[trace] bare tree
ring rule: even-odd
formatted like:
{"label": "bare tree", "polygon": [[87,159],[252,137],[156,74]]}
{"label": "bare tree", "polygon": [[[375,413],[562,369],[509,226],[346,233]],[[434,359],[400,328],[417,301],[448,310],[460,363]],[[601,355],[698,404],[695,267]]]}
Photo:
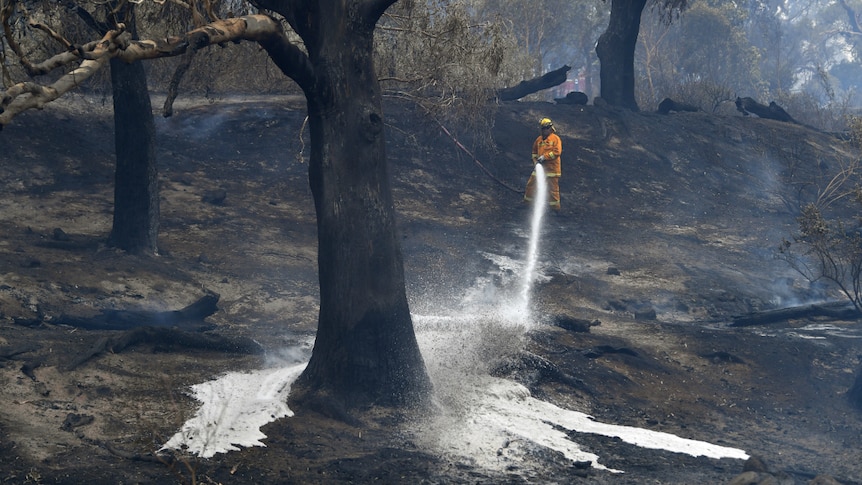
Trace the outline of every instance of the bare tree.
{"label": "bare tree", "polygon": [[[858,160],[842,168],[819,189],[817,199],[804,207],[798,219],[799,231],[792,237],[793,241],[784,240],[779,248],[780,257],[811,282],[822,280],[832,283],[842,292],[858,311],[862,312],[862,219],[857,214],[862,201],[862,160]],[[853,133],[857,142],[862,141],[862,120],[857,118],[852,123]]]}

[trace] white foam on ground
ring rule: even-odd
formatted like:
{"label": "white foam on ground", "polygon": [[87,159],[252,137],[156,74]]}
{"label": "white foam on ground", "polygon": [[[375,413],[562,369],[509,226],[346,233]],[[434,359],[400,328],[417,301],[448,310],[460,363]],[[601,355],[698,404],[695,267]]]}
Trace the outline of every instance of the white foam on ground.
{"label": "white foam on ground", "polygon": [[[434,453],[487,469],[506,470],[515,465],[527,470],[541,464],[536,461],[536,450],[552,450],[575,462],[589,461],[593,467],[607,470],[596,454],[583,451],[567,432],[588,433],[619,438],[628,443],[642,447],[715,458],[748,459],[745,451],[645,429],[598,422],[585,413],[564,409],[532,397],[525,387],[512,381],[488,375],[491,366],[522,348],[526,328],[510,324],[512,320],[503,318],[504,325],[495,324],[489,316],[462,315],[453,317],[414,315],[418,340],[435,387],[435,401],[439,411],[415,423],[406,431],[414,435],[419,444]],[[262,426],[277,419],[294,416],[286,403],[291,385],[304,369],[306,363],[243,373],[228,373],[214,380],[193,386],[191,395],[202,403],[200,409],[161,449],[180,450],[206,458],[245,447],[265,446]]]}
{"label": "white foam on ground", "polygon": [[[500,325],[486,318],[461,314],[453,317],[414,315],[418,341],[435,388],[435,398],[439,412],[417,424],[414,431],[418,442],[435,453],[484,468],[505,471],[515,465],[528,470],[538,450],[554,450],[573,462],[590,462],[593,467],[614,472],[622,472],[602,465],[597,455],[582,450],[566,431],[616,437],[628,443],[641,447],[714,458],[748,459],[746,451],[679,437],[672,434],[645,429],[597,422],[587,414],[562,408],[534,398],[526,387],[513,381],[492,377],[488,373],[494,365],[503,362],[523,348],[526,326]],[[504,317],[501,322],[512,322]]]}
{"label": "white foam on ground", "polygon": [[672,434],[640,428],[601,423],[584,413],[563,409],[532,397],[526,388],[511,381],[486,377],[482,383],[474,379],[473,392],[464,396],[465,402],[461,412],[453,413],[447,409],[428,424],[426,430],[420,430],[420,437],[424,431],[426,442],[439,453],[466,461],[481,467],[503,471],[516,464],[522,467],[528,466],[529,455],[542,448],[557,451],[573,462],[589,461],[594,468],[618,472],[623,470],[609,469],[600,463],[598,455],[581,450],[578,444],[570,439],[564,430],[619,438],[623,441],[640,447],[719,459],[724,458],[747,460],[749,455],[742,450],[684,438]]}
{"label": "white foam on ground", "polygon": [[262,441],[267,436],[259,430],[264,425],[283,417],[288,417],[294,414],[287,406],[287,399],[291,385],[305,368],[307,363],[297,365],[260,370],[248,373],[231,372],[211,381],[192,386],[191,395],[202,403],[195,415],[183,425],[180,431],[173,435],[160,451],[168,449],[181,450],[206,458],[229,451],[239,451],[239,447],[266,446]]}

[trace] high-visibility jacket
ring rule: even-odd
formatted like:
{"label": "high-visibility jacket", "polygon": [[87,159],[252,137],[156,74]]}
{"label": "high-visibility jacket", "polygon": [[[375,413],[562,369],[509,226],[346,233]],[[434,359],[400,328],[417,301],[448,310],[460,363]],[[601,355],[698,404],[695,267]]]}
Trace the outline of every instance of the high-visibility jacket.
{"label": "high-visibility jacket", "polygon": [[560,157],[562,150],[562,145],[560,137],[555,133],[551,132],[546,138],[539,136],[534,142],[532,150],[532,160],[535,165],[539,156],[543,156],[545,160],[543,164],[547,177],[561,177],[561,166]]}

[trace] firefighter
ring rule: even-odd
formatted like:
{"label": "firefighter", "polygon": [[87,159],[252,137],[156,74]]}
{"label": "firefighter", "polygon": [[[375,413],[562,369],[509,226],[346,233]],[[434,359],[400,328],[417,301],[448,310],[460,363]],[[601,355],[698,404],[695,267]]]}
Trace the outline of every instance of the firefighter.
{"label": "firefighter", "polygon": [[[541,133],[533,143],[532,152],[532,164],[540,163],[543,165],[547,179],[548,191],[548,204],[559,215],[561,208],[560,201],[559,180],[561,173],[561,162],[560,157],[562,149],[561,140],[557,134],[552,120],[548,118],[542,118],[539,123]],[[536,175],[534,170],[527,183],[524,199],[528,203],[532,202],[535,194]]]}

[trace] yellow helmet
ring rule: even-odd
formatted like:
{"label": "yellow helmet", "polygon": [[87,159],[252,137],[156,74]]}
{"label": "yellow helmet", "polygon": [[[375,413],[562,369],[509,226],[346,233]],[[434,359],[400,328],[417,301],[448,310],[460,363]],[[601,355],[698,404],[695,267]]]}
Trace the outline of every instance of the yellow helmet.
{"label": "yellow helmet", "polygon": [[553,127],[553,123],[551,119],[547,118],[544,118],[540,120],[540,127],[543,128],[548,128]]}

